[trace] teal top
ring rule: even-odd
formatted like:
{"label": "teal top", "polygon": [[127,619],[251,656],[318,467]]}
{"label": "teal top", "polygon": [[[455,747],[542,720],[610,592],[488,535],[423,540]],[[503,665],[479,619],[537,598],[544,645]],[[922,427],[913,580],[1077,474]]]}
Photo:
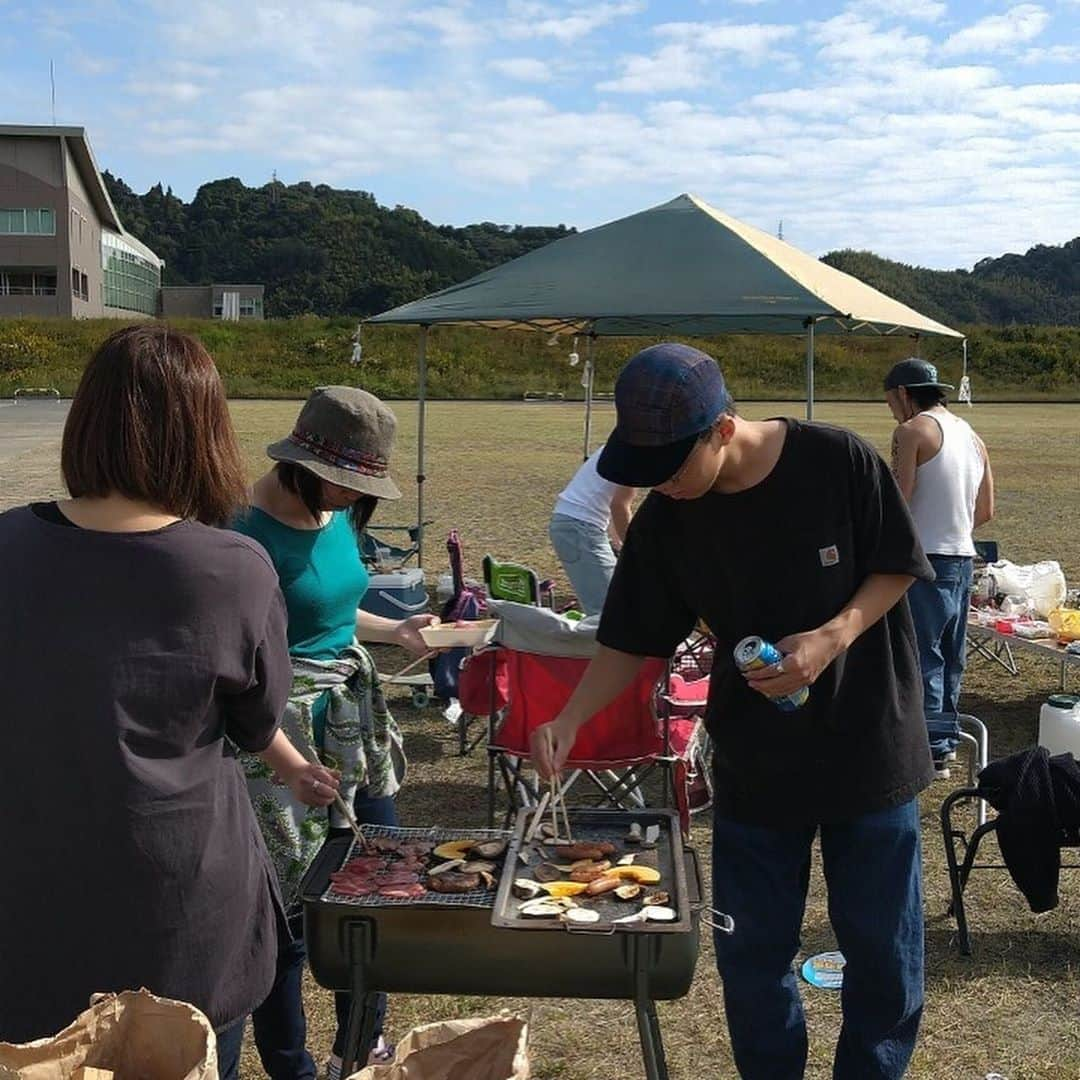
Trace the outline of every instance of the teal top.
{"label": "teal top", "polygon": [[[258,541],[267,551],[277,571],[288,614],[288,643],[290,656],[321,660],[335,659],[354,640],[357,608],[368,587],[369,575],[360,556],[356,537],[345,512],[334,512],[329,522],[319,529],[299,529],[285,524],[258,508],[250,507],[233,522],[232,528]],[[316,741],[321,747],[326,703],[321,700],[313,711]]]}

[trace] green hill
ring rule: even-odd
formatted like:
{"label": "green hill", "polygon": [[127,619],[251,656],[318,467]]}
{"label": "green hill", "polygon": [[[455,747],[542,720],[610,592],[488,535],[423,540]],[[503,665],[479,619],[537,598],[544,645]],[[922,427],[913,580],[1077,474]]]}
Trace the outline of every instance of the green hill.
{"label": "green hill", "polygon": [[381,207],[369,192],[334,189],[325,185],[274,183],[251,189],[237,179],[222,179],[203,185],[189,204],[158,184],[141,196],[106,171],[102,176],[126,228],[165,259],[165,284],[204,284],[212,281],[265,283],[267,316],[372,314],[448,286],[572,232],[563,225],[551,227],[504,226],[488,222],[459,228],[433,225],[408,207]]}
{"label": "green hill", "polygon": [[1006,326],[1013,324],[1040,325],[1080,325],[1080,237],[1060,246],[1036,246],[1023,255],[1011,254],[982,260],[971,270],[936,271],[892,261],[865,251],[844,250],[827,253],[822,260],[938,320],[950,324],[976,324]]}
{"label": "green hill", "polygon": [[[189,204],[158,184],[141,196],[106,171],[104,179],[125,226],[166,261],[165,283],[254,282],[266,284],[266,312],[269,317],[370,315],[456,283],[574,231],[563,226],[507,226],[486,222],[461,228],[434,225],[409,208],[380,206],[372,193],[301,183],[289,186],[276,182],[252,189],[233,177],[204,184]],[[941,321],[954,325],[1080,325],[1080,242],[1080,237],[1060,247],[1036,246],[1023,255],[1009,254],[981,261],[971,270],[934,271],[885,259],[867,251],[839,250],[824,256],[825,261]]]}

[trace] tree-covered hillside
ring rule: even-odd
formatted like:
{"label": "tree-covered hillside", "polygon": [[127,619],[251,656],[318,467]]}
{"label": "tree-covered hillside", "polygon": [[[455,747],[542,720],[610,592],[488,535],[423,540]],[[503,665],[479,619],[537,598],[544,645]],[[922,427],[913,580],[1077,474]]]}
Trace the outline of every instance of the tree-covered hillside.
{"label": "tree-covered hillside", "polygon": [[106,171],[104,179],[125,227],[164,258],[166,284],[203,284],[211,281],[265,283],[268,316],[372,314],[456,283],[571,232],[564,227],[524,227],[482,223],[461,228],[434,226],[408,207],[381,207],[369,192],[334,189],[324,185],[274,183],[251,189],[237,179],[224,179],[203,185],[189,205],[158,184],[141,196]]}
{"label": "tree-covered hillside", "polygon": [[[106,171],[104,178],[126,228],[165,258],[165,283],[253,282],[266,284],[267,315],[369,315],[456,283],[571,232],[564,226],[505,226],[487,222],[460,228],[434,225],[406,206],[383,207],[371,193],[303,183],[287,186],[279,182],[252,189],[233,177],[204,184],[189,204],[158,184],[141,196]],[[1080,237],[1059,247],[1036,246],[1023,255],[1009,254],[980,261],[972,270],[937,271],[887,260],[867,251],[839,250],[824,256],[825,261],[941,321],[955,325],[1080,325],[1080,241]]]}
{"label": "tree-covered hillside", "polygon": [[971,270],[937,271],[894,262],[865,251],[841,250],[823,256],[826,262],[938,320],[950,324],[1013,325],[1080,325],[1080,237],[1060,246],[1036,246],[1023,255],[1011,254],[982,260]]}

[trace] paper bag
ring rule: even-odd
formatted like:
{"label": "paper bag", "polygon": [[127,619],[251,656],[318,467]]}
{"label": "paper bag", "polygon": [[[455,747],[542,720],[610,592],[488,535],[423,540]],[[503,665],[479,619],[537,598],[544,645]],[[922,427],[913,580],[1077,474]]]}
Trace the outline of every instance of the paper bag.
{"label": "paper bag", "polygon": [[528,1080],[530,1073],[527,1050],[528,1028],[526,1022],[517,1017],[498,1016],[437,1022],[414,1028],[398,1045],[392,1062],[368,1067],[353,1075],[352,1080]]}
{"label": "paper bag", "polygon": [[155,996],[144,990],[93,996],[90,1008],[56,1036],[18,1045],[0,1042],[0,1080],[70,1080],[81,1068],[107,1070],[118,1080],[218,1080],[216,1038],[208,1019],[192,1005]]}

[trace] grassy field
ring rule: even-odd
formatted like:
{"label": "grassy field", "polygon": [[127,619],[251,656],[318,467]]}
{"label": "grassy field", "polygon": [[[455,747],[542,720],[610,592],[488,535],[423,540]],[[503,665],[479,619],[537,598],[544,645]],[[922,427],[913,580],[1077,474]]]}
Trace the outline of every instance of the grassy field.
{"label": "grassy field", "polygon": [[[959,957],[947,908],[947,877],[936,813],[952,782],[938,782],[922,797],[927,930],[927,1007],[918,1049],[909,1075],[919,1080],[980,1080],[993,1071],[1011,1080],[1077,1080],[1080,1066],[1080,874],[1063,874],[1063,904],[1053,912],[1033,917],[1006,874],[977,874],[968,891],[975,957]],[[555,575],[557,567],[545,533],[553,497],[581,459],[581,407],[440,403],[429,407],[427,513],[433,519],[426,562],[432,572],[446,566],[442,542],[449,527],[461,529],[469,574],[477,575],[484,552],[532,563],[542,575]],[[1017,563],[1057,557],[1071,583],[1080,581],[1079,481],[1080,405],[983,406],[967,414],[988,443],[998,485],[998,518],[984,530]],[[605,1080],[642,1075],[632,1009],[625,1003],[439,998],[400,995],[392,997],[388,1033],[398,1037],[415,1024],[438,1018],[486,1014],[507,1006],[532,1017],[533,1074],[540,1080]],[[412,771],[399,803],[406,824],[482,824],[484,811],[484,757],[457,758],[455,734],[436,709],[417,711],[402,697],[393,704],[406,735]],[[688,998],[659,1006],[672,1077],[681,1080],[734,1075],[710,944],[704,940],[697,976]],[[1054,667],[1021,656],[1015,679],[976,660],[969,669],[963,706],[989,723],[994,757],[1034,743],[1039,705],[1058,680]],[[236,402],[232,408],[252,476],[264,467],[263,446],[289,429],[299,406],[294,403]],[[41,449],[5,465],[0,507],[60,493],[56,446]],[[838,995],[803,987],[811,1038],[810,1078],[827,1078],[840,1019]],[[402,426],[393,469],[407,497],[398,506],[380,506],[377,521],[405,523],[414,518],[415,406],[395,405]],[[883,404],[821,407],[817,418],[851,427],[886,451],[893,424]],[[832,947],[822,877],[815,871],[807,909],[801,956]],[[308,994],[312,1050],[321,1057],[331,1044],[333,1011],[329,995],[312,984]],[[750,417],[802,412],[800,405],[775,405],[744,408]],[[696,821],[693,842],[708,856],[709,825]],[[602,406],[594,428],[597,440],[607,433],[613,414]],[[260,1074],[250,1049],[245,1061],[247,1078]]]}

